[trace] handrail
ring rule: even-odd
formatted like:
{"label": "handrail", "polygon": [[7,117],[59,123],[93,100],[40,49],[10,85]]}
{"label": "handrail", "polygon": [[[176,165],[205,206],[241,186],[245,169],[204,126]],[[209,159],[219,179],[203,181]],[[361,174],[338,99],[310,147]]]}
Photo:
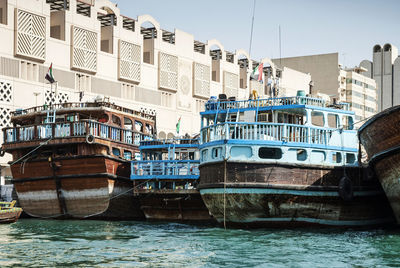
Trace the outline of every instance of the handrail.
{"label": "handrail", "polygon": [[140,145],[142,146],[151,145],[161,145],[180,144],[197,144],[199,143],[199,139],[181,138],[173,138],[171,139],[155,139],[151,140],[141,141]]}
{"label": "handrail", "polygon": [[[205,105],[205,111],[218,111],[230,109],[237,109],[256,108],[266,106],[272,106],[293,105],[298,104],[303,105],[307,105],[323,107],[327,107],[325,100],[317,98],[298,96],[293,97],[285,97],[262,99],[253,99],[237,101],[220,100],[216,101],[209,100]],[[340,103],[339,106],[343,106],[344,111],[349,109],[348,103]]]}
{"label": "handrail", "polygon": [[139,161],[131,161],[131,179],[161,178],[186,179],[198,179],[200,173],[198,168],[200,161],[198,160],[143,160]]}
{"label": "handrail", "polygon": [[97,107],[99,108],[104,107],[123,112],[131,114],[145,118],[155,120],[155,115],[148,114],[143,112],[134,110],[120,106],[114,104],[109,102],[69,102],[65,103],[47,105],[37,106],[25,109],[18,109],[15,111],[11,112],[11,115],[14,116],[24,115],[36,112],[51,110],[56,110],[70,108],[90,108]]}
{"label": "handrail", "polygon": [[335,129],[320,128],[316,127],[293,124],[279,123],[256,123],[234,122],[226,122],[212,125],[202,128],[201,133],[201,144],[205,143],[220,140],[236,139],[247,140],[260,140],[284,142],[290,142],[327,145],[332,135],[332,133]]}
{"label": "handrail", "polygon": [[33,125],[16,127],[3,128],[4,143],[12,143],[19,142],[34,141],[52,138],[63,138],[83,136],[90,134],[96,137],[140,146],[140,140],[151,139],[151,135],[144,134],[133,130],[112,126],[92,120],[85,119],[80,121],[57,123],[50,123]]}

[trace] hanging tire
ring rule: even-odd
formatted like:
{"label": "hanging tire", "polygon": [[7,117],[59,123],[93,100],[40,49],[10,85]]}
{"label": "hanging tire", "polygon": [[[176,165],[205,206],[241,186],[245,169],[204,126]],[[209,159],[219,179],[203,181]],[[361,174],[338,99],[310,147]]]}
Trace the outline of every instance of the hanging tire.
{"label": "hanging tire", "polygon": [[5,151],[2,149],[0,149],[0,157],[3,157],[5,155]]}
{"label": "hanging tire", "polygon": [[353,191],[353,187],[352,182],[347,176],[343,176],[345,177],[342,177],[339,183],[339,189],[338,191],[341,198],[345,201],[350,201],[352,200],[354,195]]}
{"label": "hanging tire", "polygon": [[93,143],[95,139],[93,135],[92,134],[88,134],[86,137],[86,141],[88,144],[92,144]]}

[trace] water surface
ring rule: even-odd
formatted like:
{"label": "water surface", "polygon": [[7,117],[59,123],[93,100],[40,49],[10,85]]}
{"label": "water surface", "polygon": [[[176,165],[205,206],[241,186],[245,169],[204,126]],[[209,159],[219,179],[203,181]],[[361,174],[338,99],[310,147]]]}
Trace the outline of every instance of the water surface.
{"label": "water surface", "polygon": [[16,223],[7,225],[0,225],[0,267],[15,266],[43,267],[41,266],[101,267],[271,267],[400,267],[400,229],[347,230],[335,229],[307,229],[285,230],[268,229],[262,230],[245,230],[235,229],[231,230],[210,226],[200,226],[172,223],[81,221],[69,221],[22,219]]}

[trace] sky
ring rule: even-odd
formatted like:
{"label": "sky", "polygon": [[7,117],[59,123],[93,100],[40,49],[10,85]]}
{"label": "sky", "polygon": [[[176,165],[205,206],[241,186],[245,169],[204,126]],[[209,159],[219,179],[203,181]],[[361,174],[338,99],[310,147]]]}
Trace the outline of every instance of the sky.
{"label": "sky", "polygon": [[[265,57],[279,58],[281,53],[282,57],[290,57],[339,52],[339,62],[345,67],[353,67],[359,64],[364,59],[372,60],[372,49],[375,44],[391,43],[400,49],[400,0],[256,0],[251,54],[252,60],[259,60]],[[148,14],[158,21],[162,29],[173,32],[175,28],[194,35],[194,39],[203,42],[213,39],[219,40],[226,50],[233,52],[238,49],[249,51],[253,8],[254,0],[139,0],[110,0],[118,5],[121,14],[135,19],[140,15]],[[281,50],[279,44],[279,26],[281,30]]]}

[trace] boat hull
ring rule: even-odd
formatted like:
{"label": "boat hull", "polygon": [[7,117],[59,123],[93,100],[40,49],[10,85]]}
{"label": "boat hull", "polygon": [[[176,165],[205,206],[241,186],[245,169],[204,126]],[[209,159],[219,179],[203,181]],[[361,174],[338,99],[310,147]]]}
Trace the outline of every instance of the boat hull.
{"label": "boat hull", "polygon": [[219,223],[233,227],[290,227],[316,225],[323,226],[350,227],[374,226],[389,223],[394,221],[391,209],[385,196],[377,180],[360,176],[361,170],[357,168],[346,168],[346,181],[351,184],[351,191],[342,189],[338,186],[343,177],[343,169],[315,167],[295,165],[257,164],[246,163],[221,162],[217,163],[200,166],[201,173],[199,189],[202,197],[207,207]]}
{"label": "boat hull", "polygon": [[399,130],[400,118],[400,106],[396,106],[387,109],[379,113],[365,123],[359,130],[359,138],[361,143],[364,147],[368,155],[369,163],[373,167],[382,186],[386,194],[392,208],[398,224],[400,224],[400,141],[400,134]]}
{"label": "boat hull", "polygon": [[73,218],[119,219],[143,219],[144,215],[140,210],[137,198],[132,195],[132,184],[128,178],[129,162],[122,161],[105,156],[66,157],[53,159],[51,161],[41,160],[30,161],[12,166],[14,182],[20,205],[29,216],[44,218]]}
{"label": "boat hull", "polygon": [[143,211],[147,220],[164,221],[189,222],[215,222],[204,203],[198,191],[194,189],[160,190],[155,190],[141,189],[139,190],[135,190],[135,194],[139,196],[141,210]]}
{"label": "boat hull", "polygon": [[8,209],[5,209],[0,211],[0,224],[11,223],[16,222],[19,218],[22,212],[22,209],[20,208],[12,208]]}

